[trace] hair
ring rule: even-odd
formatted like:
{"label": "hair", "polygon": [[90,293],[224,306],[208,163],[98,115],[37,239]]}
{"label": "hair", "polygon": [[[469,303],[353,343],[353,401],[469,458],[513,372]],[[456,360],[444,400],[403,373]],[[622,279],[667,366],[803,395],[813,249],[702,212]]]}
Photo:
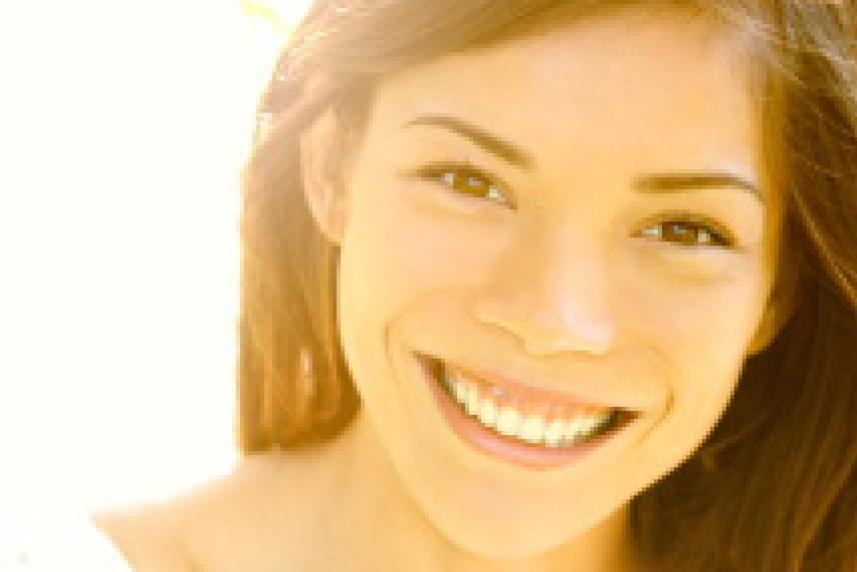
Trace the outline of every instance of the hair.
{"label": "hair", "polygon": [[[750,40],[750,56],[759,69],[766,159],[785,200],[782,263],[798,276],[792,315],[766,349],[746,359],[736,391],[716,426],[692,456],[631,500],[633,535],[641,554],[658,570],[857,571],[857,248],[857,6],[854,1],[792,0],[664,0],[654,3],[695,10],[729,25]],[[331,439],[348,425],[361,406],[338,342],[336,296],[338,246],[323,238],[308,209],[302,192],[297,135],[327,109],[332,109],[357,133],[365,124],[374,85],[385,74],[421,60],[505,37],[520,22],[562,0],[410,0],[338,3],[326,0],[317,1],[286,45],[258,107],[264,125],[242,175],[240,345],[238,370],[238,443],[243,454],[309,446]],[[566,0],[584,15],[632,1]]]}

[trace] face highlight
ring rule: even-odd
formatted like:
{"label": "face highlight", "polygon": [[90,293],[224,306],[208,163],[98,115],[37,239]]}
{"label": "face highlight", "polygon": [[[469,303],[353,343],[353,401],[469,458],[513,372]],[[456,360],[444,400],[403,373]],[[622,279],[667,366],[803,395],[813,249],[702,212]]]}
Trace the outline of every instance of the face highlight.
{"label": "face highlight", "polygon": [[[775,267],[778,205],[762,170],[758,111],[749,93],[749,70],[734,37],[708,23],[675,13],[652,15],[629,11],[577,21],[557,10],[533,24],[535,32],[485,47],[447,55],[385,77],[379,84],[368,124],[347,179],[348,213],[341,240],[338,299],[342,347],[368,417],[409,494],[438,530],[462,549],[487,556],[525,555],[546,551],[619,520],[631,499],[687,459],[706,438],[727,406],[766,307]],[[640,419],[610,442],[577,461],[540,471],[482,453],[462,441],[439,410],[417,355],[510,376],[521,383],[636,410]]]}

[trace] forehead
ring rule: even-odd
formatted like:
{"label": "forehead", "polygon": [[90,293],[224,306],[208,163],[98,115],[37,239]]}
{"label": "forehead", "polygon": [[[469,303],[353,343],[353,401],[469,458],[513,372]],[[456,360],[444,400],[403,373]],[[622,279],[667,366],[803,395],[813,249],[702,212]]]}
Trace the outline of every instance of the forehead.
{"label": "forehead", "polygon": [[758,113],[751,96],[749,59],[738,35],[705,18],[687,12],[630,8],[578,18],[562,7],[541,14],[514,35],[487,45],[448,54],[395,73],[380,83],[376,99],[376,123],[393,130],[418,114],[444,113],[461,116],[530,149],[544,169],[586,165],[589,170],[603,163],[615,172],[630,156],[637,163],[670,168],[729,167],[757,180],[758,176]]}

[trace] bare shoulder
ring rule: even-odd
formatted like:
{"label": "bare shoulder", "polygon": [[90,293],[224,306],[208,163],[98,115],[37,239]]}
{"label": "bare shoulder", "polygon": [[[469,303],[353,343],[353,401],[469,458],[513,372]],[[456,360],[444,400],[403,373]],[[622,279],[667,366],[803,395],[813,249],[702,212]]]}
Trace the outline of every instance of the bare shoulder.
{"label": "bare shoulder", "polygon": [[232,472],[181,495],[156,504],[105,511],[94,516],[98,526],[107,533],[136,571],[182,572],[196,570],[280,570],[284,564],[299,561],[302,550],[306,550],[309,519],[319,512],[326,472],[321,463],[311,462],[298,456],[271,453],[250,456],[241,460]]}
{"label": "bare shoulder", "polygon": [[181,546],[171,532],[168,525],[169,520],[159,507],[145,506],[147,507],[124,507],[100,512],[94,515],[95,523],[112,541],[135,571],[142,572],[160,570],[167,572],[186,572],[193,569]]}

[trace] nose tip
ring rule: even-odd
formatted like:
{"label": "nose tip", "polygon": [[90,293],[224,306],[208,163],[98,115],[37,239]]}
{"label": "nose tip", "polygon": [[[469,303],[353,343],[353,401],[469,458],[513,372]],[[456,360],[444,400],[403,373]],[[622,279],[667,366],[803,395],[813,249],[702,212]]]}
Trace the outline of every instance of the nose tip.
{"label": "nose tip", "polygon": [[605,355],[613,344],[614,329],[610,321],[606,316],[592,308],[587,312],[552,304],[543,299],[535,303],[526,303],[522,297],[495,297],[481,298],[474,304],[474,313],[479,322],[495,326],[518,338],[527,353],[533,355],[547,355],[559,352],[580,352],[596,355]]}
{"label": "nose tip", "polygon": [[560,233],[553,224],[539,227],[518,250],[510,251],[507,258],[499,259],[488,280],[481,285],[475,299],[471,299],[471,310],[478,322],[498,327],[517,338],[527,352],[533,355],[544,355],[559,352],[580,352],[596,355],[605,355],[615,342],[615,324],[611,303],[612,284],[608,259],[600,244],[587,234],[587,228],[563,228]]}

